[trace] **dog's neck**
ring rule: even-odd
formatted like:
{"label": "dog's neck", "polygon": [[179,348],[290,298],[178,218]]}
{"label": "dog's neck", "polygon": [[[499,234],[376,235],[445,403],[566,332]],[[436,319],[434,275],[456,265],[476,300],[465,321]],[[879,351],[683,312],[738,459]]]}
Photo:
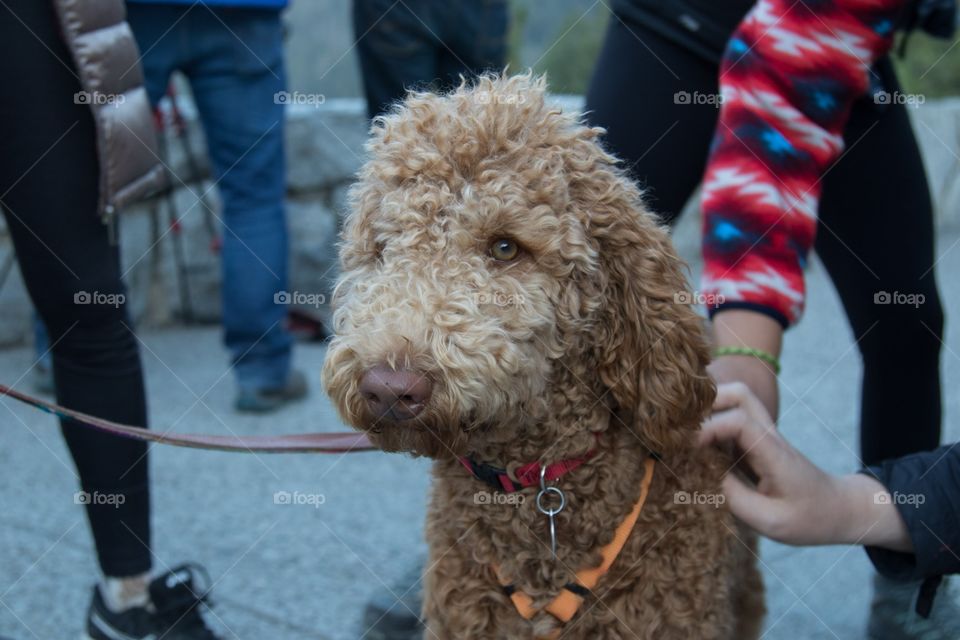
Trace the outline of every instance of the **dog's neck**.
{"label": "dog's neck", "polygon": [[591,379],[586,372],[575,372],[562,367],[556,380],[552,381],[543,397],[533,406],[525,407],[522,416],[491,429],[487,429],[477,432],[469,444],[469,453],[474,460],[507,469],[533,462],[544,464],[579,457],[598,446],[598,442],[610,444],[622,433],[628,433],[624,417],[617,414],[609,396],[600,390],[590,388],[586,381]]}
{"label": "dog's neck", "polygon": [[586,458],[603,443],[612,416],[598,417],[596,422],[580,425],[572,425],[565,431],[547,423],[539,423],[529,426],[523,426],[515,430],[515,437],[508,442],[486,440],[472,449],[469,457],[473,460],[504,469],[512,469],[529,463],[538,462],[546,466],[560,461]]}
{"label": "dog's neck", "polygon": [[600,387],[595,372],[588,370],[587,359],[580,357],[568,357],[561,361],[555,361],[551,378],[544,393],[530,405],[523,407],[514,421],[489,429],[478,430],[470,439],[469,452],[475,460],[507,469],[533,462],[544,464],[580,457],[597,447],[598,439],[610,441],[612,433],[623,430],[622,417],[615,414],[610,394]]}

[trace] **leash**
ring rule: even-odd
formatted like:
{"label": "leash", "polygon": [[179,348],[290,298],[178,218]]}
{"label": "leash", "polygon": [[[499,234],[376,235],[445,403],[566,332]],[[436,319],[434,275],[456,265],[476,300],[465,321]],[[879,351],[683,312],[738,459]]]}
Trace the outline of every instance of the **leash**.
{"label": "leash", "polygon": [[352,432],[291,434],[287,435],[254,435],[250,436],[164,433],[102,419],[33,397],[0,384],[0,396],[7,396],[56,416],[96,430],[116,436],[180,447],[221,451],[255,453],[346,453],[376,450],[365,434]]}

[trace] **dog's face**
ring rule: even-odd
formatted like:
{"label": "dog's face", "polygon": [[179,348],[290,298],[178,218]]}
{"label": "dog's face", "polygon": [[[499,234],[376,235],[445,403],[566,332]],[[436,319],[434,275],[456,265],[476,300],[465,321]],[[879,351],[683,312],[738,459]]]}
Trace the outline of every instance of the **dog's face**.
{"label": "dog's face", "polygon": [[[371,156],[354,191],[341,249],[342,274],[335,296],[335,333],[324,368],[324,384],[346,422],[369,433],[382,448],[440,457],[464,454],[473,440],[549,418],[558,379],[579,381],[585,402],[608,402],[643,414],[637,389],[662,350],[652,343],[656,333],[694,334],[690,344],[679,347],[689,361],[677,364],[674,353],[658,364],[662,374],[672,366],[681,386],[702,376],[704,359],[693,312],[674,302],[684,283],[664,232],[639,208],[639,195],[595,141],[596,132],[544,104],[544,83],[524,76],[507,79],[482,79],[475,88],[462,88],[449,96],[415,95],[377,127],[369,149]],[[682,392],[673,381],[668,392],[655,380],[652,396]],[[662,405],[646,411],[664,421]],[[661,334],[657,340],[674,344],[677,340]]]}

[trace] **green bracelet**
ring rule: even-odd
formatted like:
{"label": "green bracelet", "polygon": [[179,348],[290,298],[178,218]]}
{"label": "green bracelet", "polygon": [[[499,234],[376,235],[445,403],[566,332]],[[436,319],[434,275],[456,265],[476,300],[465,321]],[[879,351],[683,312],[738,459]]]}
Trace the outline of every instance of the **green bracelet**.
{"label": "green bracelet", "polygon": [[767,363],[773,369],[775,374],[779,375],[781,367],[779,361],[775,356],[768,352],[763,350],[750,347],[726,346],[717,348],[714,354],[716,357],[725,356],[749,356],[757,358]]}

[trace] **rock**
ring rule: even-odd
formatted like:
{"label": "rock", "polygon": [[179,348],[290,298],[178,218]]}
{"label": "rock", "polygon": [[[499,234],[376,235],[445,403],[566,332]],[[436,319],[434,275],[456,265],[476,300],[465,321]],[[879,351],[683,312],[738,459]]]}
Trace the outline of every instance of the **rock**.
{"label": "rock", "polygon": [[338,273],[337,267],[336,242],[338,227],[336,217],[327,205],[313,200],[301,200],[291,199],[287,206],[288,223],[291,235],[291,267],[289,287],[309,310],[319,315],[326,324],[330,318],[330,298]]}
{"label": "rock", "polygon": [[363,146],[367,138],[368,125],[362,100],[338,98],[313,106],[305,104],[293,104],[288,107],[287,133],[288,189],[293,194],[300,194],[327,189],[346,181],[352,180],[363,161]]}

